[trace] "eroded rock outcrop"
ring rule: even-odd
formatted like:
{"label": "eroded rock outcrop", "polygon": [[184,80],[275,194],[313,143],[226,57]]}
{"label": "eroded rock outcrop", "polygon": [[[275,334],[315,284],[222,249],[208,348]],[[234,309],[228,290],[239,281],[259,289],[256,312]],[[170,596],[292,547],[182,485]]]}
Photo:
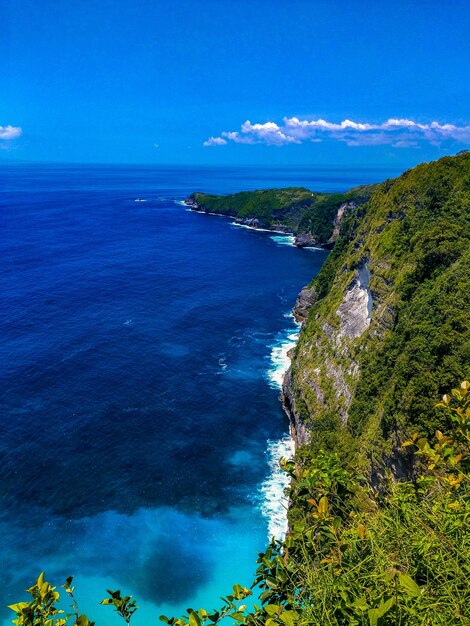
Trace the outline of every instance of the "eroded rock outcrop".
{"label": "eroded rock outcrop", "polygon": [[302,419],[301,418],[295,406],[294,399],[295,394],[294,383],[292,372],[292,368],[289,368],[284,377],[283,386],[281,396],[281,402],[290,422],[290,432],[296,446],[300,446],[308,443],[310,439],[310,434],[307,421]]}
{"label": "eroded rock outcrop", "polygon": [[333,227],[333,231],[327,243],[332,246],[336,242],[339,237],[341,224],[346,214],[350,212],[357,207],[357,202],[353,201],[342,203],[338,209],[334,222]]}
{"label": "eroded rock outcrop", "polygon": [[312,235],[311,233],[307,233],[303,232],[296,235],[294,240],[294,244],[298,247],[312,247],[316,246],[320,243],[317,238]]}
{"label": "eroded rock outcrop", "polygon": [[301,291],[298,296],[293,309],[293,313],[294,317],[297,322],[302,322],[307,318],[308,312],[311,307],[318,299],[318,295],[315,286],[305,286]]}
{"label": "eroded rock outcrop", "polygon": [[370,324],[372,309],[372,296],[369,285],[370,283],[370,272],[365,261],[357,271],[353,281],[349,286],[344,297],[343,301],[336,312],[340,319],[340,325],[337,334],[337,341],[344,338],[355,339],[360,337]]}
{"label": "eroded rock outcrop", "polygon": [[[298,446],[308,442],[310,437],[310,415],[333,410],[343,423],[347,421],[355,385],[359,377],[360,369],[355,353],[354,344],[370,328],[373,306],[373,300],[370,288],[371,273],[366,258],[353,273],[349,283],[345,284],[340,304],[335,310],[327,312],[324,320],[319,312],[313,319],[312,324],[316,331],[311,336],[301,332],[300,340],[294,355],[292,365],[285,377],[282,395],[283,406],[290,419],[292,434]],[[305,322],[309,311],[319,299],[314,285],[301,290],[293,310],[295,316],[298,321]]]}

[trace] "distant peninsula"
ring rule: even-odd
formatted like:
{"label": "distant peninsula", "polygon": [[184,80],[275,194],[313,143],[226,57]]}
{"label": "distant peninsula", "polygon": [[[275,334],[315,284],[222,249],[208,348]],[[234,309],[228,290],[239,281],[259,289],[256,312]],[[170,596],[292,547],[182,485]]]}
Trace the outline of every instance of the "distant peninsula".
{"label": "distant peninsula", "polygon": [[237,223],[256,228],[274,230],[294,234],[294,244],[299,247],[319,247],[329,249],[333,247],[340,233],[340,224],[345,217],[369,200],[377,185],[368,185],[355,188],[343,193],[319,193],[300,187],[248,191],[227,195],[217,195],[194,192],[183,201],[193,211],[230,217]]}

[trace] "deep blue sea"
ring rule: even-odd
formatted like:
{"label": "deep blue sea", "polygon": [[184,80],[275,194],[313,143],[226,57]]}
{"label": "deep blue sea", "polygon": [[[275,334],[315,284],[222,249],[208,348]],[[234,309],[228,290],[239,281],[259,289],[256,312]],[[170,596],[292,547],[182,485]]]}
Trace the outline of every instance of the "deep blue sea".
{"label": "deep blue sea", "polygon": [[[324,251],[293,248],[290,237],[234,226],[228,219],[195,214],[179,203],[191,190],[225,193],[246,189],[303,185],[318,191],[345,190],[355,185],[383,180],[396,171],[295,168],[205,168],[1,165],[0,170],[0,347],[2,359],[0,461],[0,602],[2,607],[20,598],[42,569],[55,584],[74,574],[80,608],[100,624],[118,624],[110,608],[97,605],[107,588],[118,588],[137,597],[141,608],[132,622],[137,626],[149,625],[160,613],[179,614],[188,606],[217,606],[219,596],[230,591],[232,583],[251,584],[257,553],[264,548],[269,534],[281,534],[286,523],[281,498],[284,478],[276,468],[278,455],[289,452],[288,425],[279,403],[279,385],[297,329],[288,314],[300,289],[317,273],[328,254]],[[9,611],[1,612],[0,622],[5,623]]]}

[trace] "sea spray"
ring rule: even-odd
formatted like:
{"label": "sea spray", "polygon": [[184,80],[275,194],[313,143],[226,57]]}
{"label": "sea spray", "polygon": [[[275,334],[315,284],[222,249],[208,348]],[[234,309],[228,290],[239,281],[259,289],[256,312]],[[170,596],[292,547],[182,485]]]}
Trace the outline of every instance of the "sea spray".
{"label": "sea spray", "polygon": [[[233,226],[246,229],[251,230],[262,232],[273,233],[278,233],[282,235],[286,235],[285,231],[276,230],[271,228],[263,228],[258,226],[254,226],[247,224],[242,223],[240,222],[232,221],[229,225]],[[288,235],[293,237],[290,233]],[[217,215],[219,214],[215,214],[213,215]]]}
{"label": "sea spray", "polygon": [[289,485],[289,475],[281,469],[279,464],[280,458],[291,458],[294,453],[294,443],[291,436],[287,435],[280,440],[268,441],[267,451],[266,451],[270,473],[268,477],[262,484],[260,490],[263,498],[261,506],[261,510],[263,514],[268,521],[268,538],[270,541],[273,537],[278,540],[282,540],[286,534],[288,525],[287,516],[288,499],[285,494],[285,490]]}
{"label": "sea spray", "polygon": [[295,321],[292,313],[287,315],[295,325],[283,330],[277,335],[275,344],[272,346],[270,358],[271,365],[267,372],[268,382],[272,388],[281,390],[284,376],[290,364],[289,351],[296,346],[300,331],[300,324]]}
{"label": "sea spray", "polygon": [[[268,538],[282,540],[286,534],[288,526],[287,515],[288,500],[285,494],[285,490],[289,485],[289,477],[280,467],[279,463],[281,458],[291,458],[295,452],[294,443],[290,435],[286,435],[278,440],[268,441],[266,454],[268,458],[268,464],[270,472],[268,477],[262,484],[260,490],[262,497],[261,511],[268,522]],[[276,342],[272,347],[270,356],[271,366],[266,373],[270,386],[281,391],[284,376],[290,364],[289,352],[295,346],[299,336],[300,324],[296,323],[291,313],[285,316],[290,318],[295,326],[286,329],[277,335]]]}
{"label": "sea spray", "polygon": [[294,246],[295,248],[295,238],[293,234],[284,234],[282,235],[274,235],[270,237],[276,244],[281,245]]}

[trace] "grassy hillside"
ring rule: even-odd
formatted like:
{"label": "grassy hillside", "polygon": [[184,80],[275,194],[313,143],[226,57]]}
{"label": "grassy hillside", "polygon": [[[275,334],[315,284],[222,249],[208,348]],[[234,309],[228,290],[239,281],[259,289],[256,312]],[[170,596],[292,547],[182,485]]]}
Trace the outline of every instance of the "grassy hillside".
{"label": "grassy hillside", "polygon": [[304,188],[292,188],[263,190],[248,192],[242,192],[226,196],[195,193],[191,194],[187,200],[189,204],[194,203],[198,210],[225,215],[241,220],[258,220],[260,226],[271,227],[282,226],[296,234],[303,233],[311,234],[317,242],[326,244],[333,233],[335,220],[340,206],[346,203],[357,205],[361,204],[369,198],[375,186],[371,185],[354,189],[342,194],[336,194],[314,193]]}

